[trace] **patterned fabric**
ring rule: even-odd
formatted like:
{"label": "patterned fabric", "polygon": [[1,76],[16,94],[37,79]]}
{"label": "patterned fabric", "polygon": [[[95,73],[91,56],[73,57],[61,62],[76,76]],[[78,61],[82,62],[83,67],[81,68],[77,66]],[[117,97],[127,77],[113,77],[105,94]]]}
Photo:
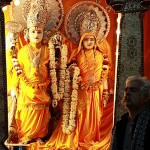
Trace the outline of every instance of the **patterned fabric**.
{"label": "patterned fabric", "polygon": [[144,143],[146,131],[149,126],[150,128],[150,125],[148,124],[150,120],[150,109],[147,109],[143,111],[140,115],[138,119],[134,134],[132,144],[132,150],[144,150]]}

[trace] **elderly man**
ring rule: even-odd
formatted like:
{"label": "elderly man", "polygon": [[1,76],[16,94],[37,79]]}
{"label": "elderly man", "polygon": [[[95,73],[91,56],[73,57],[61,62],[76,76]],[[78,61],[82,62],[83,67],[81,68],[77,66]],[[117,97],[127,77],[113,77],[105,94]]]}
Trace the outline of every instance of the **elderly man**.
{"label": "elderly man", "polygon": [[126,81],[126,86],[124,91],[124,95],[122,101],[121,101],[127,111],[127,113],[122,116],[121,120],[117,122],[114,128],[113,133],[111,146],[111,150],[150,150],[150,81],[148,81],[145,77],[131,76]]}

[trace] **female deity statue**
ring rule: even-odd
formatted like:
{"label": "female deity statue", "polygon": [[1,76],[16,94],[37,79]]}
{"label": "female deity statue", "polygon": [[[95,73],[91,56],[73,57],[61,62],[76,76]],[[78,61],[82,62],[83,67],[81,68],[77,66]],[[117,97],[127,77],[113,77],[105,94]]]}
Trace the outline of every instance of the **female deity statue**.
{"label": "female deity statue", "polygon": [[[82,4],[82,1],[78,6],[76,4],[77,11],[79,11],[78,17],[72,18],[69,22],[69,19],[74,16],[68,13],[68,22],[66,22],[67,30],[67,34],[72,35],[71,37],[75,39],[74,42],[79,42],[78,48],[72,51],[71,56],[68,63],[72,62],[76,63],[80,70],[80,76],[81,78],[79,84],[78,96],[77,115],[77,127],[76,131],[78,136],[78,148],[85,149],[106,149],[109,147],[109,143],[102,143],[102,136],[100,128],[101,126],[101,121],[103,114],[103,110],[107,105],[109,98],[109,91],[108,78],[110,70],[110,60],[108,56],[107,49],[104,49],[108,46],[106,45],[102,47],[100,43],[102,43],[108,33],[109,29],[109,20],[108,16],[106,12],[100,5],[89,2],[83,4],[85,6],[84,11],[80,12],[79,8]],[[75,20],[74,26],[78,29],[79,36],[72,34],[74,30],[70,28],[71,22],[73,20]],[[105,136],[109,139],[112,132]],[[99,13],[98,11],[101,7],[101,11]],[[76,8],[72,9],[72,12]],[[109,44],[106,41],[105,44]]]}

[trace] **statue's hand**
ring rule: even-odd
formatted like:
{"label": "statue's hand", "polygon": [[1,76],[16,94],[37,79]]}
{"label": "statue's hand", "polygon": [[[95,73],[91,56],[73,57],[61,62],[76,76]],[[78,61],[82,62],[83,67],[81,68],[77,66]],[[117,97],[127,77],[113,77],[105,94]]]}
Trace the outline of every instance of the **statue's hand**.
{"label": "statue's hand", "polygon": [[106,107],[107,105],[107,100],[103,100],[103,106]]}
{"label": "statue's hand", "polygon": [[109,99],[109,94],[110,96],[109,92],[104,92],[104,90],[102,95],[103,101],[103,106],[106,107]]}
{"label": "statue's hand", "polygon": [[56,47],[57,46],[61,46],[62,44],[62,34],[58,33],[57,33],[51,38],[53,39],[51,39],[54,46]]}

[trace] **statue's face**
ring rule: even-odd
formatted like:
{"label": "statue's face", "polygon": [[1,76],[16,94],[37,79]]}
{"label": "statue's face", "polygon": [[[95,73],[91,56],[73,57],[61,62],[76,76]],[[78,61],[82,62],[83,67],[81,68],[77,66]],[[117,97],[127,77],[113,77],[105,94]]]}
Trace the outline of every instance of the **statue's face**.
{"label": "statue's face", "polygon": [[83,46],[85,50],[89,50],[94,48],[95,44],[95,37],[91,35],[88,35],[84,37],[83,42]]}
{"label": "statue's face", "polygon": [[29,30],[29,36],[30,42],[35,43],[40,43],[42,41],[43,37],[43,29],[39,27],[31,27]]}

